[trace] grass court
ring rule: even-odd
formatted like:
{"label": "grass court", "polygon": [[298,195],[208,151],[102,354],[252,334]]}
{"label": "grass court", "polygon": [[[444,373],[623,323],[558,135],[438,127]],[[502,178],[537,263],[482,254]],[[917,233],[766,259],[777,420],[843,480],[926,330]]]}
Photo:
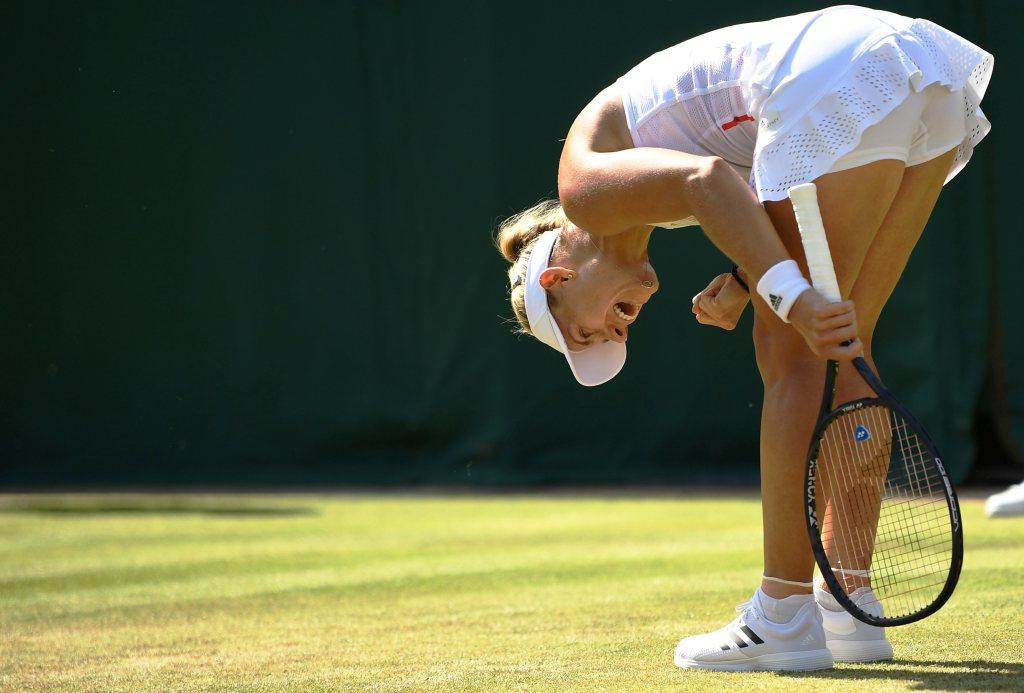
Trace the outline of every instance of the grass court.
{"label": "grass court", "polygon": [[367,495],[0,495],[0,689],[14,691],[350,691],[520,691],[919,690],[1024,691],[1024,520],[987,520],[979,500],[964,500],[966,556],[960,586],[948,605],[929,620],[889,631],[898,660],[884,665],[839,665],[832,671],[803,674],[727,674],[679,671],[671,662],[677,639],[724,625],[755,588],[760,574],[760,510],[755,496]]}

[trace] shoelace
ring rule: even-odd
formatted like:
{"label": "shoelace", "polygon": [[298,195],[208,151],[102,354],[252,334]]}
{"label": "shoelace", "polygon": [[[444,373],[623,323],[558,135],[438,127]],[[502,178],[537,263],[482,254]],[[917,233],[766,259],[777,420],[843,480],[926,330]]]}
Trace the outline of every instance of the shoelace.
{"label": "shoelace", "polygon": [[[752,621],[756,621],[759,617],[756,609],[753,608],[752,604],[753,600],[752,599],[736,606],[735,611],[743,614],[739,617],[738,617],[730,624],[726,628],[730,627],[738,621],[742,621],[744,623],[748,623]],[[748,610],[752,615],[750,618],[746,617]]]}

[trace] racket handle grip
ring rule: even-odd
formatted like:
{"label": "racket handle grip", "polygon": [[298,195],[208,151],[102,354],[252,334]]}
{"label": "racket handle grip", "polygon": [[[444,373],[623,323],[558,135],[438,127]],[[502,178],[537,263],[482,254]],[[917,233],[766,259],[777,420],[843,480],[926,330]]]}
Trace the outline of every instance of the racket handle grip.
{"label": "racket handle grip", "polygon": [[831,301],[838,302],[842,299],[817,200],[816,187],[812,182],[789,188],[788,195],[792,204],[814,288]]}

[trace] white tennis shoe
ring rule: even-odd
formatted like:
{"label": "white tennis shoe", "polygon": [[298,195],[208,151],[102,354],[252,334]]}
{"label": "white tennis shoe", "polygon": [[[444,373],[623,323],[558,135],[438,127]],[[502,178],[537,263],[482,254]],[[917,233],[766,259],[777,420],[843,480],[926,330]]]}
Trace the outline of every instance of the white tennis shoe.
{"label": "white tennis shoe", "polygon": [[[847,612],[829,592],[818,585],[814,591],[816,602],[820,610],[827,646],[836,662],[847,663],[863,663],[889,660],[893,659],[893,649],[886,637],[884,628],[870,625],[855,618]],[[866,612],[874,616],[883,616],[883,610],[874,593],[868,586],[856,590],[850,595],[853,602]]]}
{"label": "white tennis shoe", "polygon": [[985,505],[985,509],[987,517],[1007,517],[1024,515],[1024,482],[1012,486],[1003,492],[992,495],[988,498]]}
{"label": "white tennis shoe", "polygon": [[728,625],[710,633],[685,638],[678,643],[674,658],[675,664],[681,668],[723,671],[804,671],[832,668],[833,656],[827,648],[818,608],[812,598],[802,605],[788,623],[776,623],[766,619],[757,591],[751,600],[736,607],[742,614]]}

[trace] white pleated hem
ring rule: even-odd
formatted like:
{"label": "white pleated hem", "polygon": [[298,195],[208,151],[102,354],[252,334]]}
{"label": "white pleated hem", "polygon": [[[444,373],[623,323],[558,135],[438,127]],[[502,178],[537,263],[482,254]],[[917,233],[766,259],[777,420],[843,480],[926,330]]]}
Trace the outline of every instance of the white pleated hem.
{"label": "white pleated hem", "polygon": [[[994,60],[992,55],[953,33],[927,20],[915,20],[910,30],[888,36],[870,48],[828,87],[826,94],[801,113],[777,114],[788,126],[773,132],[765,128],[769,120],[763,117],[754,151],[751,184],[761,201],[784,200],[790,187],[812,181],[828,172],[838,160],[856,149],[865,130],[885,118],[914,91],[919,92],[933,84],[940,84],[955,93],[963,93],[964,135],[946,179],[946,183],[964,168],[978,143],[987,135],[992,127],[979,106],[991,77]],[[769,96],[761,113],[771,113],[772,101]]]}

